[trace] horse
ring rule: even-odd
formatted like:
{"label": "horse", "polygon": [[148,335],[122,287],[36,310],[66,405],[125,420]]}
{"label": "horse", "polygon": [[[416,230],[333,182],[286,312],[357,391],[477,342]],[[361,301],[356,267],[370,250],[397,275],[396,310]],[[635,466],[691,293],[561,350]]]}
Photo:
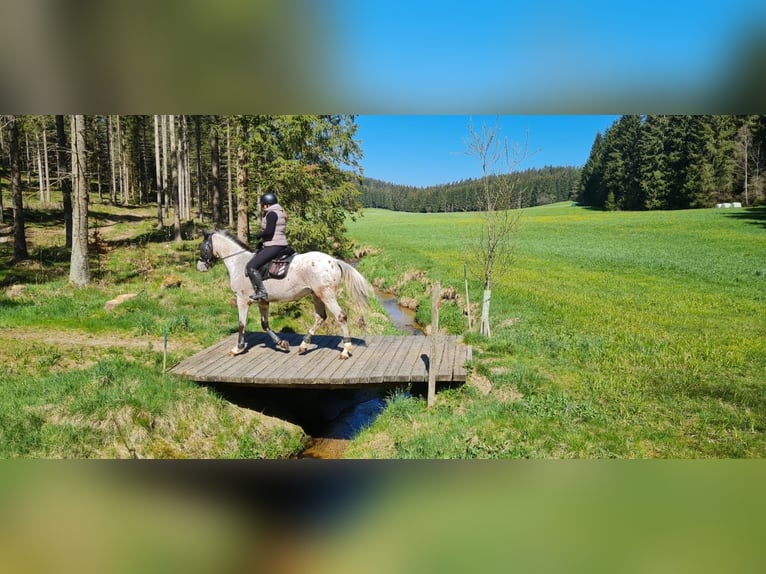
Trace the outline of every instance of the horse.
{"label": "horse", "polygon": [[[337,301],[339,287],[344,283],[354,303],[365,306],[369,305],[368,297],[373,296],[373,288],[360,272],[348,263],[318,251],[295,254],[284,279],[264,279],[264,285],[268,293],[268,301],[258,301],[262,329],[267,333],[278,349],[289,352],[290,343],[280,337],[269,328],[269,303],[295,301],[312,293],[315,312],[315,322],[301,342],[297,353],[304,354],[309,348],[312,337],[327,317],[326,309],[330,309],[343,331],[343,349],[338,359],[348,359],[351,355],[352,345],[346,316]],[[211,268],[217,259],[221,259],[227,267],[231,288],[236,296],[239,320],[237,345],[229,351],[231,355],[238,355],[246,351],[245,332],[249,307],[253,302],[248,296],[253,293],[253,287],[245,271],[246,265],[255,254],[245,243],[224,231],[217,230],[212,232],[203,232],[197,269],[204,272]]]}

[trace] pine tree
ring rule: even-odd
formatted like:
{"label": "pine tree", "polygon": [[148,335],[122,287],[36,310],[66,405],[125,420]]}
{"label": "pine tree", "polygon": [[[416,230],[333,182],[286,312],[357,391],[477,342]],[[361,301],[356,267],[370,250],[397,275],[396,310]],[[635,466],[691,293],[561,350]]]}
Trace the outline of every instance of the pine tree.
{"label": "pine tree", "polygon": [[649,115],[645,119],[641,129],[639,144],[641,158],[639,171],[641,192],[644,208],[649,210],[662,208],[667,204],[669,189],[667,160],[665,148],[665,143],[668,120],[667,116],[661,115]]}
{"label": "pine tree", "polygon": [[681,190],[681,194],[686,207],[698,208],[707,206],[713,203],[716,189],[714,160],[716,152],[715,147],[715,133],[710,116],[690,116],[687,144],[687,162],[685,178]]}
{"label": "pine tree", "polygon": [[580,203],[591,206],[603,206],[602,195],[604,160],[604,137],[600,132],[597,133],[588,158],[582,170],[579,183],[577,199]]}

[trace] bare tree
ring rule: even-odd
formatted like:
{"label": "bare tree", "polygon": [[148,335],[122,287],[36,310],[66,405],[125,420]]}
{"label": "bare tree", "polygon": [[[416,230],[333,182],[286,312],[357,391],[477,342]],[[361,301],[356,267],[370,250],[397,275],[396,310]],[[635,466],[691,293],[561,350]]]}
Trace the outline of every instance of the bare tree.
{"label": "bare tree", "polygon": [[210,142],[211,164],[212,204],[212,217],[215,225],[219,227],[223,223],[221,187],[219,170],[220,166],[218,127],[216,117],[213,116],[210,126]]}
{"label": "bare tree", "polygon": [[200,222],[204,222],[204,206],[202,188],[202,170],[201,147],[201,135],[200,116],[195,114],[194,118],[196,145],[196,178],[198,205],[198,215]]}
{"label": "bare tree", "polygon": [[19,119],[15,116],[8,116],[9,130],[9,148],[13,212],[14,232],[14,261],[19,261],[28,258],[28,253],[25,235],[25,228],[21,179],[20,157],[19,144]]}
{"label": "bare tree", "polygon": [[169,218],[168,180],[168,115],[161,115],[162,131],[162,188],[163,192],[162,192],[165,210],[165,216],[167,220]]}
{"label": "bare tree", "polygon": [[44,166],[45,188],[46,202],[51,203],[51,193],[49,171],[48,149],[47,138],[47,132],[48,116],[43,116],[42,132],[43,138],[43,150]]}
{"label": "bare tree", "polygon": [[228,222],[229,228],[234,229],[234,209],[232,177],[233,169],[232,170],[231,147],[231,119],[230,117],[226,119],[227,131],[227,176],[228,180],[227,185],[228,215]]}
{"label": "bare tree", "polygon": [[69,283],[78,287],[86,285],[90,282],[90,273],[88,257],[88,189],[86,169],[86,156],[85,115],[71,115],[71,124],[72,154],[71,152],[73,187],[74,197],[72,219],[72,244]]}
{"label": "bare tree", "polygon": [[180,213],[179,186],[179,169],[178,160],[179,156],[176,136],[175,119],[174,115],[168,115],[170,150],[170,168],[171,172],[170,187],[170,191],[172,195],[174,214],[174,230],[175,234],[174,238],[177,243],[182,241]]}
{"label": "bare tree", "polygon": [[159,116],[154,114],[154,133],[155,155],[155,171],[157,195],[157,229],[162,229],[163,225],[162,206],[162,188],[161,165],[160,149],[159,128]]}
{"label": "bare tree", "polygon": [[56,115],[57,145],[57,162],[59,166],[59,185],[62,191],[65,227],[65,244],[67,248],[72,248],[72,183],[70,170],[67,168],[65,173],[61,173],[65,166],[70,165],[70,163],[67,159],[67,143],[63,115]]}
{"label": "bare tree", "polygon": [[483,295],[480,331],[482,335],[491,336],[489,317],[492,287],[494,282],[510,275],[519,221],[521,202],[521,194],[509,176],[526,158],[527,146],[510,148],[507,139],[501,139],[497,119],[491,128],[483,124],[480,132],[475,131],[472,121],[469,125],[469,135],[466,153],[480,162],[482,168],[481,187],[481,204],[483,208],[483,223],[478,236],[468,241],[469,268],[481,277],[484,291]]}
{"label": "bare tree", "polygon": [[249,242],[249,230],[248,207],[247,195],[248,181],[248,167],[247,154],[244,142],[245,134],[240,133],[237,155],[237,235],[243,242]]}

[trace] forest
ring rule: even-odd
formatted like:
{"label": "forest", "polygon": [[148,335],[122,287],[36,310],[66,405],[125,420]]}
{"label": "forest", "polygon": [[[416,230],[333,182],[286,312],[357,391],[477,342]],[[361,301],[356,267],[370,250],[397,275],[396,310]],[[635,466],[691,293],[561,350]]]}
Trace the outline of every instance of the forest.
{"label": "forest", "polygon": [[[176,240],[181,241],[186,223],[193,221],[212,227],[230,227],[244,242],[250,239],[251,218],[257,213],[259,196],[274,191],[291,217],[289,232],[292,245],[300,250],[316,249],[343,256],[350,248],[345,237],[345,221],[362,210],[354,180],[359,178],[361,150],[354,136],[357,128],[351,115],[242,116],[158,115],[0,116],[0,228],[12,224],[15,262],[29,257],[24,230],[24,197],[37,193],[40,204],[63,210],[67,246],[72,248],[73,274],[76,260],[87,262],[88,236],[88,202],[98,201],[123,206],[157,205],[157,229],[171,226]],[[81,268],[71,282],[78,284],[88,283],[87,268]],[[12,209],[7,211],[7,194],[11,199]]]}
{"label": "forest", "polygon": [[[368,178],[364,178],[360,187],[361,201],[364,207],[373,207],[405,212],[461,212],[482,210],[483,183],[481,179],[471,179],[423,188],[399,185]],[[579,183],[580,169],[575,167],[555,167],[547,166],[540,169],[529,169],[508,174],[488,176],[491,185],[494,178],[505,178],[509,180],[508,184],[517,192],[515,196],[521,198],[521,207],[532,207],[572,199]]]}
{"label": "forest", "polygon": [[577,198],[581,204],[608,210],[637,210],[680,209],[712,207],[719,203],[737,201],[748,207],[765,201],[764,172],[766,168],[766,116],[706,115],[623,115],[603,134],[597,134],[588,159],[582,169]]}

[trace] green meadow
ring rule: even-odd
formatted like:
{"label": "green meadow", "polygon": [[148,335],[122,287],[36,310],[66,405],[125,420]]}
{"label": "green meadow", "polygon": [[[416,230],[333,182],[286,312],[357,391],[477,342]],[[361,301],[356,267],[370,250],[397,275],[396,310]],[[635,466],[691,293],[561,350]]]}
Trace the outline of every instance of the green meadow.
{"label": "green meadow", "polygon": [[[0,458],[285,458],[302,451],[306,438],[300,427],[231,404],[211,389],[169,375],[162,370],[236,331],[236,314],[223,265],[204,275],[195,270],[199,241],[192,226],[184,228],[185,241],[175,244],[171,227],[157,230],[154,208],[125,208],[92,202],[89,215],[92,282],[78,290],[68,285],[69,257],[65,248],[60,207],[41,205],[28,196],[25,211],[30,259],[13,264],[12,242],[0,242],[0,384]],[[288,306],[274,321],[278,328],[293,320]],[[110,310],[105,304],[123,294],[135,295]]]}
{"label": "green meadow", "polygon": [[[604,212],[562,203],[523,210],[515,240],[513,268],[492,288],[491,338],[481,337],[466,325],[463,266],[474,258],[467,247],[481,228],[479,213],[415,214],[368,209],[363,218],[349,224],[351,238],[370,253],[361,260],[358,268],[379,287],[419,299],[418,319],[430,321],[429,280],[454,289],[458,300],[444,303],[439,323],[446,332],[463,333],[474,349],[469,385],[439,391],[435,407],[428,410],[418,394],[394,393],[384,413],[352,442],[346,456],[410,458],[645,458],[762,457],[766,450],[766,208],[644,212]],[[475,318],[483,290],[478,276],[468,274],[469,296]]]}
{"label": "green meadow", "polygon": [[[480,214],[409,214],[370,209],[347,227],[361,257],[359,268],[369,280],[414,307],[420,323],[430,322],[430,285],[439,280],[446,295],[440,310],[440,326],[445,333],[462,334],[474,350],[468,385],[440,389],[430,410],[418,388],[392,391],[382,414],[349,444],[346,458],[631,458],[762,457],[766,452],[766,337],[766,212],[765,208],[639,213],[607,213],[561,204],[523,210],[511,268],[493,288],[490,338],[481,337],[467,323],[463,266],[474,258],[466,247],[481,227]],[[171,228],[155,229],[154,208],[124,208],[95,203],[91,204],[91,285],[80,290],[70,287],[60,210],[28,200],[26,227],[31,259],[12,264],[12,243],[0,242],[0,382],[0,458],[286,458],[300,453],[308,439],[299,427],[228,402],[214,389],[179,380],[162,369],[236,332],[236,317],[223,265],[203,275],[194,269],[199,243],[193,224],[184,227],[184,242],[174,243]],[[274,329],[305,332],[313,318],[309,299],[302,304],[275,304],[271,318]],[[370,312],[348,309],[355,335],[396,333],[377,301]],[[483,288],[475,275],[469,274],[469,303],[475,321]],[[110,311],[104,304],[123,293],[136,295]],[[251,318],[249,330],[259,330],[257,318]],[[330,320],[322,332],[338,332]]]}

